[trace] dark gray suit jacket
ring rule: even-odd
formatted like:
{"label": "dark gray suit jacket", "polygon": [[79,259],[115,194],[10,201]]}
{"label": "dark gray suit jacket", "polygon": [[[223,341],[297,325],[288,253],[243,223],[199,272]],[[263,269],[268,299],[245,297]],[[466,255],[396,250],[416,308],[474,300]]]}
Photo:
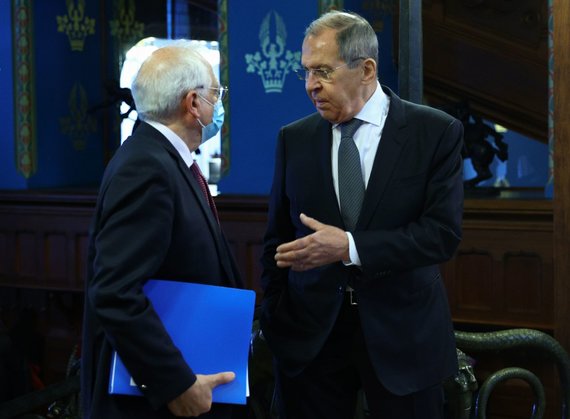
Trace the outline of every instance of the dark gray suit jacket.
{"label": "dark gray suit jacket", "polygon": [[269,218],[263,257],[264,306],[261,322],[263,332],[282,370],[289,375],[295,375],[304,369],[318,353],[332,328],[340,307],[346,285],[350,281],[358,295],[360,320],[376,375],[388,390],[401,395],[417,391],[439,382],[456,371],[457,365],[453,329],[446,295],[438,265],[452,257],[461,239],[463,197],[461,148],[463,128],[459,121],[437,110],[403,101],[388,89],[383,88],[390,97],[390,108],[372,170],[359,220],[353,235],[362,264],[361,268],[344,266],[341,262],[304,272],[276,268],[274,258],[277,245],[313,233],[298,220],[301,212],[321,222],[344,229],[331,174],[332,125],[316,113],[282,128],[278,139],[274,180],[270,199]]}
{"label": "dark gray suit jacket", "polygon": [[[85,418],[141,418],[172,417],[165,405],[193,384],[196,378],[193,372],[171,340],[142,290],[143,285],[150,277],[233,287],[243,286],[226,241],[195,178],[171,143],[158,130],[143,122],[131,137],[119,148],[107,167],[101,185],[90,236],[89,251],[89,270],[85,292],[85,310],[82,359],[82,397]],[[144,387],[144,397],[110,396],[107,390],[112,349],[116,349],[136,382]]]}

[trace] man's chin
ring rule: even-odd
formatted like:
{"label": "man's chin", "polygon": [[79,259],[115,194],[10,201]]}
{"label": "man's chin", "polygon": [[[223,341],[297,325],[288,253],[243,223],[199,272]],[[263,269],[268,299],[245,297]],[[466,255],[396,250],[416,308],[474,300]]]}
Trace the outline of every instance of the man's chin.
{"label": "man's chin", "polygon": [[332,113],[330,111],[318,108],[317,107],[317,111],[321,116],[322,118],[334,124],[334,117]]}

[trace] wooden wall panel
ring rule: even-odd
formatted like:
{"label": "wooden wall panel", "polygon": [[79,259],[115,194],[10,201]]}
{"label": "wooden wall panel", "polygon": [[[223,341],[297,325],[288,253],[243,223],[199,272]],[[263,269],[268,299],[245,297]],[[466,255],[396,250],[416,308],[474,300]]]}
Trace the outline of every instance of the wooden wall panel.
{"label": "wooden wall panel", "polygon": [[66,278],[71,274],[68,271],[68,256],[72,256],[72,253],[68,251],[68,243],[67,236],[61,232],[59,233],[46,233],[42,241],[42,248],[44,270],[47,282],[65,282]]}
{"label": "wooden wall panel", "polygon": [[73,277],[80,278],[84,281],[86,275],[87,269],[87,257],[88,241],[89,237],[86,231],[75,234],[72,244],[73,248],[70,252],[73,256],[69,259],[72,267],[69,271],[73,273]]}
{"label": "wooden wall panel", "polygon": [[38,256],[38,251],[37,236],[34,232],[20,230],[15,232],[15,249],[16,257],[14,261],[13,271],[15,275],[25,281],[32,281],[39,276],[39,268],[40,262]]}
{"label": "wooden wall panel", "polygon": [[243,223],[238,223],[227,221],[222,221],[223,228],[226,233],[235,258],[239,268],[242,279],[244,280],[247,288],[255,290],[257,295],[257,303],[260,303],[263,295],[259,280],[261,273],[259,261],[262,253],[262,244],[261,239],[263,236],[263,230],[264,226],[254,224],[247,229],[243,230]]}
{"label": "wooden wall panel", "polygon": [[10,245],[9,247],[9,242],[8,233],[0,232],[0,275],[6,275],[8,272],[8,261],[14,259],[10,257],[12,250]]}
{"label": "wooden wall panel", "polygon": [[[526,316],[529,318],[540,316],[543,307],[545,302],[544,290],[541,288],[544,283],[544,275],[543,262],[539,255],[527,254],[517,254],[507,253],[504,258],[504,276],[505,292],[504,307],[506,312],[510,314],[518,313]],[[553,303],[551,299],[545,303]]]}
{"label": "wooden wall panel", "polygon": [[456,310],[471,310],[483,313],[490,313],[493,309],[493,261],[490,254],[474,251],[472,252],[460,250],[455,259],[455,278],[462,278],[457,283],[455,294],[450,299],[452,306],[455,306]]}
{"label": "wooden wall panel", "polygon": [[463,240],[454,258],[446,264],[444,272],[453,316],[459,323],[486,324],[502,327],[533,327],[553,331],[554,323],[552,217],[552,202],[545,200],[533,202],[520,200],[466,200],[463,229]]}
{"label": "wooden wall panel", "polygon": [[[554,328],[553,302],[552,202],[544,200],[540,201],[505,199],[472,199],[465,202],[464,237],[455,258],[442,266],[453,316],[460,322],[491,324],[508,327],[524,325],[549,330]],[[0,256],[0,285],[57,290],[82,291],[86,269],[88,230],[95,201],[95,193],[60,195],[34,195],[30,193],[12,193],[0,198],[0,245],[13,253],[13,258]],[[267,200],[263,197],[239,197],[223,196],[216,198],[222,224],[247,287],[258,292],[258,303],[262,299],[260,258],[263,250],[263,236],[266,226]]]}
{"label": "wooden wall panel", "polygon": [[0,266],[0,285],[44,289],[82,291],[85,270],[87,234],[96,198],[93,192],[80,193],[60,192],[38,192],[21,191],[17,192],[0,192],[0,232],[8,255]]}
{"label": "wooden wall panel", "polygon": [[570,2],[566,0],[553,0],[554,32],[553,36],[554,74],[554,156],[554,218],[555,274],[555,286],[556,334],[566,348],[570,348],[570,329],[569,325],[570,302],[570,293],[568,289],[570,278],[570,137],[570,33]]}
{"label": "wooden wall panel", "polygon": [[262,288],[260,283],[261,271],[260,259],[263,251],[263,236],[265,232],[266,224],[267,203],[265,198],[257,198],[251,197],[247,199],[221,196],[215,199],[220,213],[222,227],[231,246],[242,277],[246,284],[247,288],[255,290],[257,296],[256,303],[260,303],[263,296]]}
{"label": "wooden wall panel", "polygon": [[[554,302],[553,287],[552,202],[544,200],[523,200],[505,196],[505,199],[466,199],[464,215],[464,237],[456,256],[441,266],[453,316],[457,329],[487,331],[517,327],[537,328],[557,336],[567,325],[555,324],[552,306]],[[12,258],[0,257],[0,317],[7,325],[14,321],[24,308],[41,313],[42,322],[39,331],[44,343],[44,375],[50,383],[62,377],[72,348],[79,342],[81,334],[82,292],[87,259],[87,233],[95,203],[95,193],[34,196],[30,193],[0,193],[0,246],[18,257]],[[261,270],[260,261],[267,218],[267,198],[221,196],[216,198],[221,222],[247,287],[256,291],[258,304],[263,297],[260,282]],[[527,366],[537,373],[547,386],[547,397],[552,401],[556,391],[556,378],[549,363],[530,354],[502,355],[493,354],[469,354],[476,358],[479,383],[491,372],[508,365]],[[509,382],[491,400],[492,417],[508,416],[523,417],[528,408],[530,398],[521,383]]]}

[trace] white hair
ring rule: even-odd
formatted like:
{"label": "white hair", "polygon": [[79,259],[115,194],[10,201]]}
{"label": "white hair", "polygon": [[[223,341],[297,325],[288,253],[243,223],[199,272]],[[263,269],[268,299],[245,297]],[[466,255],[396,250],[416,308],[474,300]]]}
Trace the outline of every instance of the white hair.
{"label": "white hair", "polygon": [[132,85],[132,92],[139,118],[144,121],[148,120],[166,123],[172,120],[180,108],[181,101],[191,89],[208,89],[212,84],[211,67],[195,48],[187,43],[181,43],[157,49],[142,64]]}

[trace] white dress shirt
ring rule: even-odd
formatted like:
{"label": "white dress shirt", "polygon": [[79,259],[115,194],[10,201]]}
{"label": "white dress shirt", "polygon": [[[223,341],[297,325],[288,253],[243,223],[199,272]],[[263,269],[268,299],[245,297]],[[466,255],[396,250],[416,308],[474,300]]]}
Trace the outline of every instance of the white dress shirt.
{"label": "white dress shirt", "polygon": [[[353,117],[365,121],[355,133],[353,138],[359,152],[362,172],[365,188],[367,188],[377,150],[381,140],[381,136],[385,123],[389,108],[389,98],[383,91],[378,81],[376,90],[360,111]],[[334,124],[332,132],[332,148],[331,152],[333,181],[338,203],[340,208],[339,190],[338,183],[338,151],[341,139],[341,130],[339,124]],[[350,264],[361,265],[358,253],[351,233],[346,231],[349,242]]]}
{"label": "white dress shirt", "polygon": [[194,162],[191,152],[187,145],[176,133],[166,126],[158,122],[154,121],[144,121],[156,129],[167,138],[167,139],[173,146],[178,152],[182,158],[189,168]]}

